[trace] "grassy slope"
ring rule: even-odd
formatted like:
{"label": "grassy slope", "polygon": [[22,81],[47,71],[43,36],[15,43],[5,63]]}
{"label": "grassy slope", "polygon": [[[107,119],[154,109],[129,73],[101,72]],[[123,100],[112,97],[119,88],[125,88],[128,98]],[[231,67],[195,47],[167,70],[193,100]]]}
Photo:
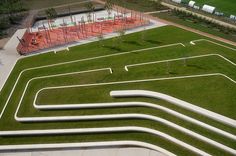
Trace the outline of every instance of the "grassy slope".
{"label": "grassy slope", "polygon": [[[201,37],[192,33],[188,33],[180,29],[171,27],[170,26],[148,31],[146,35],[147,40],[145,46],[134,41],[140,34],[129,35],[121,49],[111,49],[110,45],[112,44],[110,40],[106,41],[104,48],[98,48],[97,43],[94,43],[73,48],[69,53],[61,53],[56,55],[52,53],[44,54],[42,55],[24,59],[20,61],[11,75],[10,80],[14,81],[20,70],[32,66],[32,62],[34,62],[33,66],[48,64],[70,60],[78,59],[105,54],[118,53],[116,52],[165,44],[182,41],[187,44],[189,40],[195,39]],[[70,66],[66,66],[38,71],[30,72],[23,77],[20,84],[17,88],[17,92],[15,92],[15,99],[11,99],[11,104],[8,108],[3,121],[1,121],[1,125],[6,125],[6,127],[13,127],[10,125],[14,124],[14,127],[23,128],[31,127],[33,128],[42,127],[42,124],[25,124],[15,123],[12,118],[12,114],[14,113],[17,101],[22,90],[22,85],[29,79],[42,73],[48,73],[67,72],[75,70],[92,69],[95,67],[104,67],[99,64],[111,65],[115,70],[118,75],[114,75],[113,77],[104,77],[104,73],[93,75],[84,75],[81,79],[77,76],[69,79],[65,77],[66,81],[58,79],[54,81],[40,81],[44,83],[35,82],[32,86],[26,100],[30,100],[36,89],[46,85],[54,85],[64,83],[76,83],[76,80],[81,82],[79,83],[93,82],[97,80],[101,81],[116,80],[123,79],[127,76],[119,72],[123,69],[124,62],[128,61],[125,57],[115,58],[116,62],[114,65],[114,59],[103,61],[93,61],[87,64],[80,63]],[[151,89],[156,89],[179,97],[183,96],[183,99],[192,99],[201,88],[198,82],[204,85],[204,81],[209,86],[207,91],[211,91],[212,95],[214,95],[214,84],[219,81],[223,83],[218,86],[219,87],[229,86],[222,82],[225,80],[215,79],[212,83],[208,84],[211,81],[202,80],[188,83],[185,88],[185,92],[180,93],[179,89],[182,84],[186,84],[185,81],[171,84],[162,83],[155,85],[160,87],[155,88],[154,85],[143,86],[148,88],[152,86]],[[186,55],[181,52],[185,50],[181,47],[173,49],[170,48],[166,54],[166,50],[158,50],[159,53],[156,53],[152,55],[144,54],[140,55],[136,54],[132,56],[131,62],[140,61],[140,56],[142,61],[161,59]],[[213,45],[203,44],[200,46],[196,46],[195,50],[190,47],[191,54],[195,54],[211,52],[220,52],[226,55],[235,62],[235,55],[229,51]],[[161,71],[155,75],[150,75],[153,71],[148,71],[144,72],[142,68],[132,70],[133,73],[129,79],[133,79],[137,77],[138,73],[143,73],[140,77],[160,76],[160,74],[165,76],[165,71]],[[154,128],[169,132],[170,134],[180,138],[186,138],[183,140],[192,140],[180,133],[170,129],[162,125],[155,124]],[[232,96],[225,93],[235,93],[233,85],[229,92],[227,87],[217,90],[222,97],[229,96],[229,98],[218,98],[215,100],[232,100]],[[18,138],[2,138],[2,143],[29,142],[33,142],[35,138],[30,141],[29,138],[27,140]],[[0,96],[1,97],[0,101],[4,101],[12,84],[9,80]],[[91,140],[93,137],[97,139],[101,136],[97,135],[95,136],[89,136],[85,137],[81,136],[77,136],[69,141],[78,140]],[[59,142],[65,140],[65,138],[56,136],[58,137],[42,137],[50,142],[54,140]],[[184,150],[173,145],[173,147],[169,147],[171,150],[183,155]],[[138,125],[150,125],[147,121],[143,123],[140,121],[127,121],[127,125],[134,123]],[[62,123],[45,123],[43,127],[60,127]],[[217,60],[213,59],[211,62],[214,67],[208,66],[204,71],[212,71],[217,64]],[[184,72],[191,72],[191,69],[197,70],[198,69],[189,67],[181,71],[175,71],[179,69],[171,68],[172,70],[179,73]],[[193,139],[191,143],[204,149],[207,147],[204,143],[198,145],[199,142]],[[34,110],[26,108],[28,109],[23,109],[24,115],[32,114]],[[111,110],[109,109],[104,112],[109,111],[115,113],[116,111],[129,112],[128,108],[126,111],[122,109]],[[62,127],[78,125],[78,122],[68,124],[64,123]],[[203,93],[201,98],[196,100],[213,100],[215,99],[205,98]],[[168,85],[173,86],[175,84],[177,89],[169,89]],[[123,138],[117,134],[111,134],[115,138]],[[227,72],[231,72],[226,69],[228,65],[225,65],[224,69],[218,68]],[[221,151],[213,149],[207,149],[215,153]],[[99,125],[103,126],[110,125],[110,122],[101,124]],[[154,112],[147,109],[145,112],[153,114]],[[134,138],[142,139],[137,133]],[[192,94],[183,94],[188,92],[190,88]],[[39,112],[45,114],[51,114],[51,112]],[[56,97],[61,97],[60,100],[67,96],[58,96]],[[89,113],[85,111],[81,111],[82,114]],[[121,121],[120,125],[124,125],[124,121]],[[149,137],[149,141],[153,141],[150,135]],[[88,95],[81,94],[83,98]],[[169,118],[175,122],[179,122],[174,119]],[[194,86],[189,84],[196,82]],[[115,122],[115,125],[119,125],[119,122]],[[133,137],[133,135],[131,135],[125,139]],[[224,103],[232,104],[230,101]],[[140,109],[140,112],[144,111],[144,109]],[[196,126],[191,128],[196,130]],[[202,132],[207,136],[207,132]],[[65,92],[65,95],[67,94],[71,92]],[[95,125],[100,124],[97,121]],[[74,100],[72,96],[70,100]],[[219,140],[224,142],[224,140],[220,139]],[[163,146],[168,147],[168,144]],[[78,113],[76,110],[74,114]],[[161,66],[157,68],[163,68]],[[88,76],[91,79],[87,79]],[[63,112],[66,114],[69,112]],[[147,140],[144,137],[143,140]],[[26,114],[25,111],[29,112]],[[215,138],[214,134],[212,137]],[[204,72],[200,70],[199,72]],[[221,90],[223,94],[221,95]],[[216,109],[221,109],[220,107]],[[55,112],[56,114],[60,112]],[[188,126],[187,124],[183,126]],[[84,125],[85,123],[80,124]]]}
{"label": "grassy slope", "polygon": [[226,13],[233,14],[235,15],[236,13],[235,0],[195,0],[197,3],[202,5],[205,4],[211,5],[216,7],[218,11],[219,10],[222,11]]}

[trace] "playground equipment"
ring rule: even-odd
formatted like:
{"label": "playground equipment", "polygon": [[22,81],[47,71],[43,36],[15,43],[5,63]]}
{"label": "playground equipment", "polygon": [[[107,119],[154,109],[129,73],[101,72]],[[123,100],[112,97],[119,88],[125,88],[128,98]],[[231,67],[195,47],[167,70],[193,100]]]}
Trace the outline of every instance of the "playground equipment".
{"label": "playground equipment", "polygon": [[126,9],[122,10],[117,9],[117,12],[111,17],[110,15],[98,18],[96,18],[96,14],[92,15],[94,20],[87,20],[86,22],[83,16],[79,21],[75,18],[71,17],[73,23],[66,23],[63,18],[63,23],[59,24],[58,26],[52,23],[49,24],[52,26],[46,27],[43,23],[43,26],[39,27],[37,32],[33,32],[29,29],[27,29],[23,37],[19,39],[20,43],[17,47],[17,51],[22,55],[28,54],[34,52],[48,48],[52,48],[58,46],[64,45],[81,40],[87,39],[93,37],[97,37],[100,35],[108,34],[109,33],[116,32],[122,29],[126,30],[135,28],[149,24],[149,20],[146,19],[142,13],[135,11],[127,11]]}

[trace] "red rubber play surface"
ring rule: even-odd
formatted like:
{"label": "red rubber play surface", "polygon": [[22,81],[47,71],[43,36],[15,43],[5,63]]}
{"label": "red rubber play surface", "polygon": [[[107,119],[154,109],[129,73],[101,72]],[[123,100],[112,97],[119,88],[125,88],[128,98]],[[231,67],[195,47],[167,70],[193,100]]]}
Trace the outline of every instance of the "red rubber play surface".
{"label": "red rubber play surface", "polygon": [[39,28],[38,32],[32,32],[26,31],[19,44],[17,48],[17,51],[21,54],[26,54],[39,51],[40,50],[57,46],[64,45],[74,42],[78,42],[81,40],[87,39],[91,37],[95,37],[101,34],[106,34],[114,32],[116,32],[121,29],[130,29],[138,27],[145,25],[149,23],[150,22],[140,17],[127,17],[125,18],[118,18],[114,20],[105,20],[100,22],[88,23],[77,23],[73,26],[60,25],[62,26],[57,28],[51,29],[43,28]]}

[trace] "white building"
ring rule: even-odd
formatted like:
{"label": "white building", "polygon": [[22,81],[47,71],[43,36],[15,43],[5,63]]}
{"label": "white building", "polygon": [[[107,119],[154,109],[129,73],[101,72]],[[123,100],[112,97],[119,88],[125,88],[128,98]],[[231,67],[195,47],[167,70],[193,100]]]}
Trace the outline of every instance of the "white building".
{"label": "white building", "polygon": [[188,6],[193,8],[196,2],[194,1],[189,1]]}
{"label": "white building", "polygon": [[236,22],[236,16],[234,15],[230,15],[230,19],[233,20],[235,20]]}
{"label": "white building", "polygon": [[200,7],[196,5],[194,5],[193,8],[199,10],[200,10]]}
{"label": "white building", "polygon": [[179,3],[183,2],[181,1],[183,0],[172,0],[172,2]]}
{"label": "white building", "polygon": [[212,6],[206,5],[205,4],[202,8],[202,10],[208,13],[209,13],[213,14],[216,8]]}

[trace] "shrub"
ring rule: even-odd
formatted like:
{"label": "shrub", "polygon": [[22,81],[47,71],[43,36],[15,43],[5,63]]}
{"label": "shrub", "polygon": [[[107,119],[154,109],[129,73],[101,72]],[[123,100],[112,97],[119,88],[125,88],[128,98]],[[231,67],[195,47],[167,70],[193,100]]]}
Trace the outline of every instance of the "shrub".
{"label": "shrub", "polygon": [[0,18],[0,29],[3,30],[7,29],[10,25],[10,22],[8,17],[4,17]]}

